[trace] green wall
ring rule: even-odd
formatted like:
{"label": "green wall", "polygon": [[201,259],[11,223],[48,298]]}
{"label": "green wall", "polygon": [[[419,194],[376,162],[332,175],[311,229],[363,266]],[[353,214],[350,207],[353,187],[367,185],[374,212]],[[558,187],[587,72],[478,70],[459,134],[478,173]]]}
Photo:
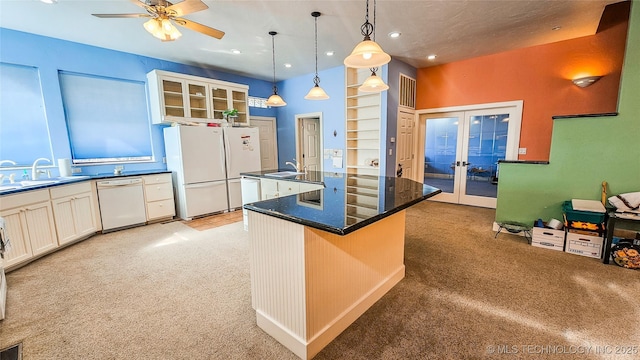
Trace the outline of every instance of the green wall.
{"label": "green wall", "polygon": [[574,198],[600,200],[601,196],[601,185],[604,180],[608,183],[608,196],[640,190],[640,45],[640,1],[634,0],[632,3],[624,66],[622,72],[621,87],[618,108],[619,116],[605,117],[558,119],[554,120],[549,165],[508,163],[500,164],[498,194],[496,213],[496,221],[513,221],[530,223],[537,219],[562,218],[561,202]]}

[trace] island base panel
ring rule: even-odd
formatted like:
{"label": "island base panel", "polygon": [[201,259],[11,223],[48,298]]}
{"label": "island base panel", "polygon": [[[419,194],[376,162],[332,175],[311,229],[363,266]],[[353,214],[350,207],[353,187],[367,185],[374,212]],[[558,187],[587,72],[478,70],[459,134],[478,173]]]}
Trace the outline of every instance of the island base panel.
{"label": "island base panel", "polygon": [[404,250],[405,211],[399,212],[347,235],[342,236],[251,211],[250,218],[252,298],[259,326],[301,358],[310,359],[320,351],[402,279],[405,275]]}

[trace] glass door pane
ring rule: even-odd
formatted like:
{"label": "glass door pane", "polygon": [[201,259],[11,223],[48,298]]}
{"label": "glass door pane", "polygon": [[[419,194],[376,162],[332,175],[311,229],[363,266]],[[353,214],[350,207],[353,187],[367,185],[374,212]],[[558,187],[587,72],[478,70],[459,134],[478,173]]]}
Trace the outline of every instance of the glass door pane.
{"label": "glass door pane", "polygon": [[473,204],[473,200],[463,198],[464,196],[481,197],[495,199],[497,194],[498,161],[505,159],[507,142],[509,113],[498,113],[494,111],[468,112],[466,118],[465,140],[466,144],[462,163],[467,169],[461,189],[461,203],[469,203]]}
{"label": "glass door pane", "polygon": [[454,193],[455,189],[455,177],[459,121],[459,117],[455,116],[450,117],[430,118],[426,119],[424,149],[424,183],[435,187],[441,189],[443,193]]}

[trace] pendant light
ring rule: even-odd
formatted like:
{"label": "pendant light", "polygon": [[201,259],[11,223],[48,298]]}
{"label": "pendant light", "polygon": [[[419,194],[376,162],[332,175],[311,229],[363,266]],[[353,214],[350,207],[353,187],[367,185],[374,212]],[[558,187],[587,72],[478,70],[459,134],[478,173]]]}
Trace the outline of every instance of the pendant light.
{"label": "pendant light", "polygon": [[275,52],[274,37],[278,33],[274,31],[270,31],[269,34],[272,38],[272,50],[273,72],[273,93],[266,102],[266,105],[274,107],[279,107],[287,105],[285,101],[278,95],[275,77]]}
{"label": "pendant light", "polygon": [[320,80],[318,76],[318,56],[317,43],[318,45],[317,36],[317,18],[322,14],[319,12],[313,12],[310,14],[314,17],[315,25],[315,76],[313,80],[314,85],[308,93],[304,98],[308,100],[325,100],[330,98],[323,89],[319,86]]}
{"label": "pendant light", "polygon": [[[358,89],[361,92],[368,92],[370,93],[381,92],[389,89],[389,86],[377,75],[378,67],[373,67],[369,69],[371,70],[371,74]],[[375,42],[375,35],[376,13],[376,9],[375,0],[374,1],[374,15],[373,19],[374,27],[373,37]]]}
{"label": "pendant light", "polygon": [[[390,55],[384,52],[380,46],[374,41],[372,41],[370,36],[374,33],[374,26],[369,21],[369,0],[366,0],[366,11],[365,22],[361,27],[361,32],[365,39],[357,45],[349,56],[344,61],[344,66],[355,68],[374,68],[389,63],[391,59]],[[375,0],[374,1],[374,9],[375,7]]]}
{"label": "pendant light", "polygon": [[389,89],[389,87],[376,73],[378,69],[376,68],[371,68],[371,75],[365,81],[358,89],[359,91],[364,92],[379,92],[384,91]]}

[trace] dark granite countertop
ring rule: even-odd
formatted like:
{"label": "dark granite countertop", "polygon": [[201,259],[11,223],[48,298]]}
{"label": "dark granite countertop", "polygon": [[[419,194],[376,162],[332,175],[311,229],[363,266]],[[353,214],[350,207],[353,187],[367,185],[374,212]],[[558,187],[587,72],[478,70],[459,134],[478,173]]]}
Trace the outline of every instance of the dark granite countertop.
{"label": "dark granite countertop", "polygon": [[[323,182],[326,188],[309,192],[246,204],[243,208],[253,211],[340,235],[345,235],[407,208],[441,192],[439,189],[410,180],[402,178],[334,173],[314,172],[314,182]],[[296,179],[301,182],[305,179]]]}
{"label": "dark granite countertop", "polygon": [[171,173],[171,171],[165,170],[144,170],[140,171],[128,171],[117,175],[113,173],[101,173],[93,175],[82,175],[66,177],[43,178],[35,182],[31,181],[32,185],[22,186],[20,181],[18,181],[14,184],[4,184],[0,186],[0,196],[18,193],[28,191],[42,189],[85,181],[92,180],[97,180],[118,178],[136,176],[149,175],[165,173]]}

